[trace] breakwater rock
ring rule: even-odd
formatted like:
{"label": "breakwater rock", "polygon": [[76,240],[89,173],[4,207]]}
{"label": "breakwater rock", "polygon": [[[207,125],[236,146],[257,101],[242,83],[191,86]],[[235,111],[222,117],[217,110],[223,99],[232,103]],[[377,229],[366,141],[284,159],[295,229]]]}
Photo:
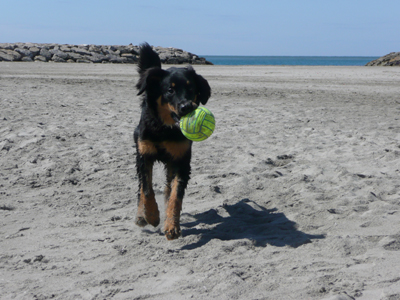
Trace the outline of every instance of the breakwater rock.
{"label": "breakwater rock", "polygon": [[365,65],[367,66],[400,66],[400,52],[393,52],[388,54],[370,62]]}
{"label": "breakwater rock", "polygon": [[[131,45],[81,45],[59,44],[16,43],[0,43],[0,61],[51,62],[88,63],[128,63],[135,64],[138,60],[139,46]],[[158,53],[163,64],[213,64],[205,59],[189,52],[174,48],[154,47],[154,50]]]}

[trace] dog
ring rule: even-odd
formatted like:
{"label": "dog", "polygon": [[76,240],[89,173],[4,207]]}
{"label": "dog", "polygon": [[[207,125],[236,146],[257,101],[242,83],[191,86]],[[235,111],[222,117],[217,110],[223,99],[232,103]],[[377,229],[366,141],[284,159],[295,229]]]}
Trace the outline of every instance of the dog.
{"label": "dog", "polygon": [[160,216],[152,185],[152,172],[154,163],[158,161],[164,164],[166,172],[166,184],[164,192],[166,212],[164,227],[165,236],[169,240],[177,239],[181,235],[180,224],[180,216],[184,194],[190,178],[191,170],[190,166],[192,142],[183,135],[179,126],[180,118],[196,109],[201,104],[206,104],[211,95],[211,89],[206,79],[196,73],[193,67],[161,69],[161,61],[158,55],[149,44],[143,43],[140,47],[138,65],[139,80],[136,85],[138,93],[142,97],[141,106],[141,117],[138,125],[134,132],[134,139],[136,150],[136,166],[139,184],[137,213],[135,223],[139,226],[143,227],[149,224],[155,227],[160,224]]}

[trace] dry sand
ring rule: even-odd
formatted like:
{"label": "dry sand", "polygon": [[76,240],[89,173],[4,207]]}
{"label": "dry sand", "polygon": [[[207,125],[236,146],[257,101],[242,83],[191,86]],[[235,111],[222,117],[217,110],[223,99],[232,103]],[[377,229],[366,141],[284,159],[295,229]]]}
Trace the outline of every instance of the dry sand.
{"label": "dry sand", "polygon": [[[0,69],[0,299],[360,299],[400,299],[400,68],[366,67],[297,67],[269,66],[243,67],[197,66],[196,70],[209,80],[213,94],[207,106],[216,116],[217,128],[211,139],[194,144],[191,179],[184,201],[181,224],[183,237],[169,243],[163,235],[162,228],[139,228],[135,224],[137,182],[132,134],[139,118],[139,102],[134,85],[137,79],[135,65],[112,65],[13,63],[2,62]],[[155,190],[162,206],[163,169],[158,165],[155,171]]]}

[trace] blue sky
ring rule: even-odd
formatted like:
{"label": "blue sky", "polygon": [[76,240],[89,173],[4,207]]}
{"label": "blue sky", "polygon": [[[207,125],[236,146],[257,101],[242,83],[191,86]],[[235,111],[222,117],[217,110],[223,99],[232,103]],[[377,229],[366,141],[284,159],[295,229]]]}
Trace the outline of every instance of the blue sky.
{"label": "blue sky", "polygon": [[156,46],[180,48],[199,55],[295,55],[346,56],[381,56],[394,51],[400,51],[400,0],[249,0],[245,1],[205,0],[194,1],[166,0],[94,0],[2,0],[0,15],[0,42],[26,42],[47,43],[125,45],[131,43],[136,45],[145,41]]}

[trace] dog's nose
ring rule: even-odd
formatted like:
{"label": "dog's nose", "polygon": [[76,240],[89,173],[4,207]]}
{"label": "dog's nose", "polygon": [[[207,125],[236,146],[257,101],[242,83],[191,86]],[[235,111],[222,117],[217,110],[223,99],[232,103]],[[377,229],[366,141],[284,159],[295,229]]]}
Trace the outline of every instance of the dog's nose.
{"label": "dog's nose", "polygon": [[190,102],[186,103],[184,103],[180,105],[180,114],[183,116],[189,113],[195,109],[194,105]]}

